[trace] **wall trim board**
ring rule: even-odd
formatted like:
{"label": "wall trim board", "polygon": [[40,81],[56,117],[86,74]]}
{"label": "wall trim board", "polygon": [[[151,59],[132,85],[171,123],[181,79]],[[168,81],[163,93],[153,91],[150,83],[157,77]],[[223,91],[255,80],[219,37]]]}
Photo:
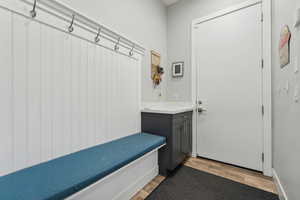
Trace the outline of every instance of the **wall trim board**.
{"label": "wall trim board", "polygon": [[265,111],[264,118],[264,128],[263,126],[264,134],[264,153],[265,157],[264,161],[264,175],[268,176],[272,176],[272,159],[273,155],[272,150],[272,0],[262,0],[263,24],[263,53],[262,58],[264,62],[263,85],[263,91],[264,89],[263,97],[264,113]]}
{"label": "wall trim board", "polygon": [[232,13],[245,8],[258,4],[262,2],[262,0],[249,0],[247,1],[230,7],[208,15],[201,18],[200,18],[193,20],[193,26],[198,25],[202,23],[216,18],[221,17],[228,14]]}
{"label": "wall trim board", "polygon": [[[8,0],[4,0],[0,4],[0,8],[11,12],[15,14],[23,17],[30,21],[32,21],[40,23],[51,28],[73,36],[90,43],[101,47],[111,51],[128,57],[135,60],[139,60],[143,58],[144,54],[137,53],[132,56],[128,55],[127,49],[123,47],[125,45],[120,45],[119,51],[115,51],[114,48],[115,43],[107,39],[101,39],[99,43],[95,43],[93,39],[95,35],[89,31],[86,30],[90,30],[84,25],[74,23],[75,31],[71,33],[66,29],[66,19],[60,14],[55,12],[49,11],[46,7],[41,5],[37,5],[38,11],[38,17],[32,18],[29,14],[32,9],[32,7],[27,0],[13,0],[15,1]],[[65,7],[74,10],[74,9],[58,1],[56,1]],[[143,48],[142,45],[132,40],[128,39],[128,40],[132,41],[137,44]],[[56,18],[55,22],[52,20],[48,20],[53,17]],[[129,38],[121,33],[124,38]],[[109,26],[104,25],[109,29]],[[75,30],[80,29],[80,32]]]}
{"label": "wall trim board", "polygon": [[[262,22],[263,29],[262,37],[263,39],[262,55],[262,59],[264,62],[263,73],[262,77],[263,81],[263,91],[262,103],[264,106],[263,129],[263,151],[264,155],[263,170],[264,175],[272,177],[272,84],[272,75],[271,71],[272,59],[272,34],[271,30],[272,26],[272,4],[271,0],[250,0],[245,2],[244,2],[220,11],[214,13],[201,18],[193,19],[191,25],[191,36],[192,40],[191,51],[191,57],[192,65],[191,72],[192,76],[191,80],[192,84],[192,100],[197,106],[197,71],[195,59],[194,60],[195,55],[194,50],[195,48],[193,44],[194,38],[194,30],[196,26],[202,23],[233,12],[261,3],[262,9],[263,24]],[[196,141],[197,135],[196,119],[194,119],[193,128],[193,155],[195,155],[197,150],[197,145]],[[196,118],[197,116],[195,113]]]}
{"label": "wall trim board", "polygon": [[274,180],[278,193],[280,200],[288,200],[288,198],[283,186],[276,171],[275,170],[274,168],[273,171],[273,176]]}

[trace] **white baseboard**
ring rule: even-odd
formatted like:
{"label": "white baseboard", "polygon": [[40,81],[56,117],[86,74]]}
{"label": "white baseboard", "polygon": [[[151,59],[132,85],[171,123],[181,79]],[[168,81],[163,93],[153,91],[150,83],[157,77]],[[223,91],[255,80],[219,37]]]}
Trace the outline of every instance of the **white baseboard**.
{"label": "white baseboard", "polygon": [[273,176],[275,183],[275,184],[277,188],[278,193],[280,200],[288,200],[288,198],[282,184],[281,183],[281,182],[278,175],[275,170],[274,168],[273,171]]}

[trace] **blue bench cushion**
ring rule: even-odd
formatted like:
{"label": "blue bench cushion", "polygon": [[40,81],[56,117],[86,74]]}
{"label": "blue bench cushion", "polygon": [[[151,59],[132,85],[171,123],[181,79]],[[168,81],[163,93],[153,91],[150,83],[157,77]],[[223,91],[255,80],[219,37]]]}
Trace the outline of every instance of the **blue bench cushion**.
{"label": "blue bench cushion", "polygon": [[104,144],[100,145],[84,150],[44,163],[1,177],[0,178],[0,200],[52,200],[63,199],[71,195],[96,182],[107,175],[117,170],[165,143],[165,138],[144,133],[141,133],[123,138]]}

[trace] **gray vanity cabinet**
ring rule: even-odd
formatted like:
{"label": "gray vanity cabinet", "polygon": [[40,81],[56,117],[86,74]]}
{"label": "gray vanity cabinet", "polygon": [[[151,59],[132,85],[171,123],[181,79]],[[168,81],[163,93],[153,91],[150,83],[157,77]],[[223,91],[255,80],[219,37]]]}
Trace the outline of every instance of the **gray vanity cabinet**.
{"label": "gray vanity cabinet", "polygon": [[162,136],[166,137],[167,141],[166,146],[159,151],[159,162],[160,174],[167,175],[167,172],[175,169],[179,165],[191,154],[192,150],[192,111],[178,114],[166,114],[150,113],[142,112],[142,131],[144,132]]}

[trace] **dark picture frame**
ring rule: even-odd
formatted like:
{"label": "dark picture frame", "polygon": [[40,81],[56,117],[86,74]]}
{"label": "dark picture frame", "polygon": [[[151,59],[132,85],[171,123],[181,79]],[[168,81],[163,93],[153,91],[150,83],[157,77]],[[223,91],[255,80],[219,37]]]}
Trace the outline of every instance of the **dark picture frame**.
{"label": "dark picture frame", "polygon": [[179,77],[183,77],[184,75],[184,62],[174,62],[172,65],[172,76],[175,78]]}

